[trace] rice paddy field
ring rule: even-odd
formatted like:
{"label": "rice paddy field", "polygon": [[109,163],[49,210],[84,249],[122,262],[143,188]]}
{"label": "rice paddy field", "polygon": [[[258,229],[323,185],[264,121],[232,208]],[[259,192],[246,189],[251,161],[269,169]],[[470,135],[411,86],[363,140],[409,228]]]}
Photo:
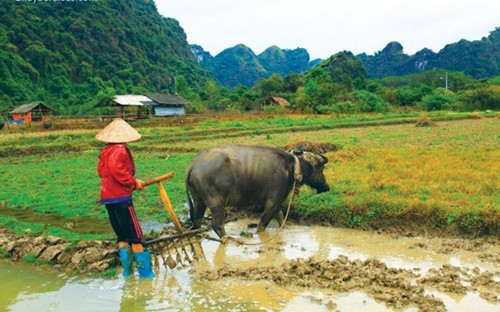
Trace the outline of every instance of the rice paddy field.
{"label": "rice paddy field", "polygon": [[[414,126],[422,118],[415,114],[360,116],[356,117],[283,115],[249,116],[242,115],[207,118],[141,121],[130,123],[144,136],[140,141],[128,144],[136,161],[138,179],[147,180],[172,171],[175,178],[162,182],[179,217],[187,221],[186,196],[184,184],[184,173],[190,161],[201,149],[231,143],[263,145],[282,147],[297,142],[305,141],[335,145],[339,150],[326,152],[329,162],[325,169],[325,175],[331,187],[331,192],[315,194],[304,186],[294,204],[290,219],[295,223],[328,225],[344,228],[375,229],[405,228],[425,230],[431,233],[476,236],[499,233],[499,205],[498,184],[500,168],[499,119],[493,114],[430,113],[427,117],[434,121],[436,126],[424,127]],[[0,131],[0,226],[9,228],[20,234],[39,235],[56,235],[72,241],[111,237],[113,232],[107,224],[106,208],[97,203],[100,182],[96,168],[98,155],[104,144],[93,138],[106,123],[87,124],[80,120],[67,129],[56,124],[50,129],[34,126],[11,127]],[[166,222],[168,217],[156,187],[151,185],[144,191],[135,193],[134,201],[139,220]]]}

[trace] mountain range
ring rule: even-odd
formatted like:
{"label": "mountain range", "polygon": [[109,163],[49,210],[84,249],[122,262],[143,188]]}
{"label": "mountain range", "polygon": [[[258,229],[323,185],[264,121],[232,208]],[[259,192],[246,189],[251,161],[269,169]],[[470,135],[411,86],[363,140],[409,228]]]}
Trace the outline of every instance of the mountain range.
{"label": "mountain range", "polygon": [[429,49],[425,48],[413,55],[408,55],[403,53],[403,46],[397,42],[390,42],[383,50],[376,53],[372,57],[363,53],[358,56],[366,67],[372,78],[382,78],[388,76],[401,76],[421,72],[427,70],[441,69],[452,71],[459,71],[478,79],[495,76],[500,74],[500,27],[498,27],[488,36],[476,41],[460,40],[459,42],[448,44],[442,49],[436,53]]}

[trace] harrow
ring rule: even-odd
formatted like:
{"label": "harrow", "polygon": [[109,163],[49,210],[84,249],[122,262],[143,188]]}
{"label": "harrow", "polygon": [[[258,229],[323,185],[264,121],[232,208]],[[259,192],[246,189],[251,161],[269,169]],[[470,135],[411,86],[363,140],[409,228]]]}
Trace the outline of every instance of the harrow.
{"label": "harrow", "polygon": [[205,258],[201,243],[203,239],[207,238],[206,229],[187,230],[183,228],[175,213],[169,198],[161,182],[174,176],[172,172],[159,177],[146,181],[145,186],[157,184],[162,201],[175,226],[175,233],[161,236],[160,237],[148,240],[144,243],[151,251],[155,258],[155,267],[158,268],[160,264],[160,258],[166,268],[174,269],[178,265],[186,266],[198,260]]}

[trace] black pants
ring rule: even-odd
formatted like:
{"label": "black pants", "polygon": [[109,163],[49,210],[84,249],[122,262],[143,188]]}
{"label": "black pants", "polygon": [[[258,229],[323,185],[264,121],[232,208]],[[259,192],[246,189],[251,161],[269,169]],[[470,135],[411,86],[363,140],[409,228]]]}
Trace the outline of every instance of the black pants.
{"label": "black pants", "polygon": [[131,200],[123,202],[112,204],[107,204],[105,205],[108,212],[110,222],[114,231],[117,236],[117,242],[142,243],[143,241],[143,234],[135,212],[135,209]]}

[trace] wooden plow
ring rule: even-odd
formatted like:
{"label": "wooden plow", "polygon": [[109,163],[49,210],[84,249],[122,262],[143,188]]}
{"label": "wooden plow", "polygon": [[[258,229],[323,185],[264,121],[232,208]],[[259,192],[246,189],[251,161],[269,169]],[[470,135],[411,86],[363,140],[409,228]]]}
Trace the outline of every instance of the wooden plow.
{"label": "wooden plow", "polygon": [[171,235],[165,235],[149,240],[145,241],[144,245],[148,247],[155,258],[155,267],[158,268],[160,263],[159,258],[162,260],[163,264],[166,268],[174,269],[178,264],[184,266],[192,263],[200,259],[206,259],[201,244],[202,240],[207,237],[205,229],[189,230],[185,230],[180,223],[175,213],[169,198],[161,182],[174,176],[173,172],[164,175],[145,182],[145,186],[153,184],[157,184],[162,201],[175,226],[176,233]]}

